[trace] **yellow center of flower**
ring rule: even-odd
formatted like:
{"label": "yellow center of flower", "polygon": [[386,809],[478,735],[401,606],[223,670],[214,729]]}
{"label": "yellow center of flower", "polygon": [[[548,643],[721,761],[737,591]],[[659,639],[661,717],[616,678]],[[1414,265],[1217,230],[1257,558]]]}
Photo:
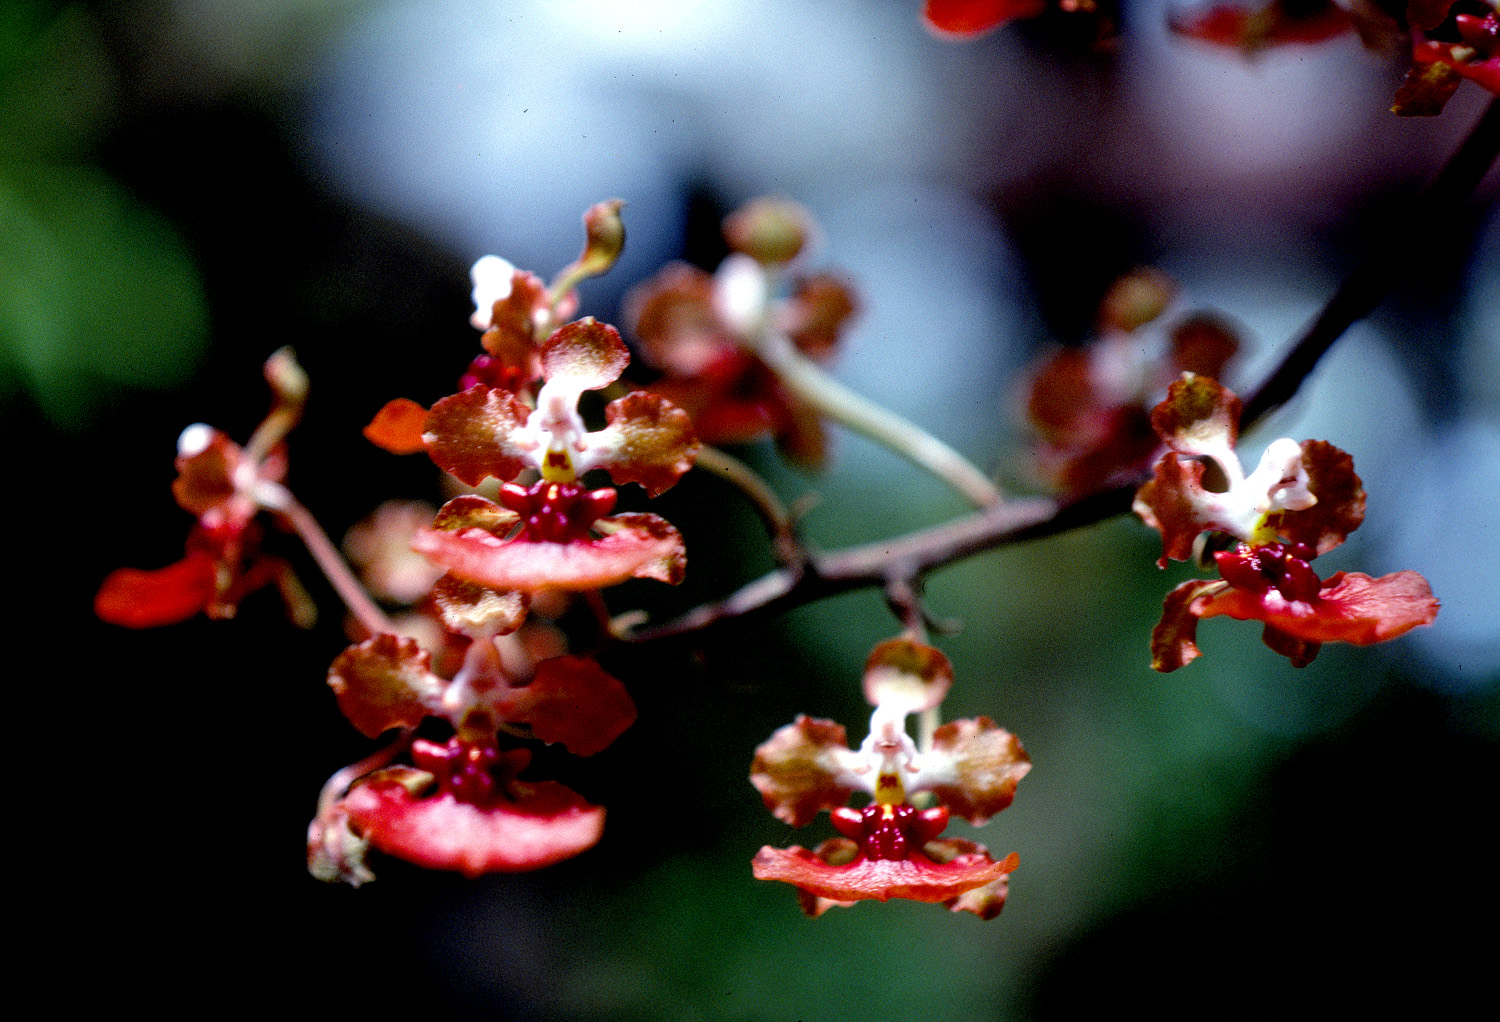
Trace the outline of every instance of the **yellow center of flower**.
{"label": "yellow center of flower", "polygon": [[904,786],[898,774],[894,772],[882,771],[877,777],[873,795],[876,802],[888,808],[895,805],[903,804],[907,801]]}
{"label": "yellow center of flower", "polygon": [[542,479],[550,483],[570,483],[576,480],[576,472],[570,455],[565,444],[555,441],[547,449],[540,468]]}

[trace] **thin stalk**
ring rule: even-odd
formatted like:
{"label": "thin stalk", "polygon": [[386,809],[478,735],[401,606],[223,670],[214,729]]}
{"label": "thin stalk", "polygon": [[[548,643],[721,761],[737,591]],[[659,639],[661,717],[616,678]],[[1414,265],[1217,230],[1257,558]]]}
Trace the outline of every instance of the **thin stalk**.
{"label": "thin stalk", "polygon": [[370,635],[395,632],[393,624],[360,584],[334,545],[310,511],[281,485],[262,482],[260,496],[263,504],[282,516],[291,525],[345,605]]}
{"label": "thin stalk", "polygon": [[908,420],[849,389],[803,355],[785,335],[768,331],[757,343],[754,350],[775,373],[783,385],[822,414],[891,449],[942,480],[980,508],[994,507],[1005,499],[996,484],[957,451]]}

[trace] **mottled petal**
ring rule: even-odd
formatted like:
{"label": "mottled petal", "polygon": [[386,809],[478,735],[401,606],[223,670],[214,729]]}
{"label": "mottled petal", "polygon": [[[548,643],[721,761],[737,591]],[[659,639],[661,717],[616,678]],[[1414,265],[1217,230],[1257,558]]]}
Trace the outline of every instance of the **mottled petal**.
{"label": "mottled petal", "polygon": [[487,476],[507,481],[514,478],[530,463],[529,450],[519,439],[531,410],[513,394],[505,390],[474,386],[461,393],[444,398],[435,404],[427,416],[423,440],[433,460],[438,466],[469,485],[477,487]]}
{"label": "mottled petal", "polygon": [[946,656],[934,647],[898,637],[878,644],[867,659],[863,680],[864,697],[872,705],[903,715],[922,712],[940,704],[947,694],[953,682],[953,669]]}
{"label": "mottled petal", "polygon": [[794,723],[782,727],[756,749],[751,775],[751,782],[775,816],[793,826],[805,826],[822,810],[843,806],[855,789],[846,764],[849,752],[845,728],[834,721],[799,715]]}
{"label": "mottled petal", "polygon": [[789,262],[799,254],[812,235],[814,228],[812,218],[804,207],[788,199],[777,197],[762,197],[749,202],[727,217],[723,224],[723,235],[733,250],[748,255],[764,265]]}
{"label": "mottled petal", "polygon": [[1154,468],[1153,478],[1140,487],[1131,507],[1145,524],[1162,534],[1162,554],[1157,562],[1159,567],[1165,568],[1169,560],[1186,560],[1191,557],[1195,538],[1209,526],[1213,516],[1205,510],[1212,498],[1203,487],[1204,464],[1169,451],[1158,460]]}
{"label": "mottled petal", "polygon": [[1012,803],[1017,784],[1031,770],[1031,762],[1020,742],[1008,731],[997,726],[989,717],[955,720],[941,726],[934,731],[932,752],[923,756],[919,778],[910,788],[929,790],[954,813],[979,826]]}
{"label": "mottled petal", "polygon": [[516,631],[525,620],[529,605],[528,594],[514,590],[500,590],[466,581],[448,574],[441,577],[432,588],[433,599],[446,629],[476,638],[506,635]]}
{"label": "mottled petal", "polygon": [[428,716],[443,716],[442,695],[448,684],[431,672],[429,655],[412,639],[389,634],[381,634],[346,649],[330,666],[327,679],[336,696],[341,710],[357,730],[373,739],[389,729],[414,727]]}
{"label": "mottled petal", "polygon": [[1196,643],[1196,632],[1199,615],[1193,612],[1193,608],[1199,599],[1217,591],[1229,590],[1228,584],[1218,580],[1194,580],[1177,585],[1165,598],[1162,617],[1153,630],[1151,641],[1152,665],[1155,670],[1166,673],[1179,669],[1198,657],[1201,653]]}
{"label": "mottled petal", "polygon": [[564,377],[577,392],[603,388],[618,378],[629,363],[629,352],[614,326],[598,322],[589,316],[560,327],[542,344],[541,355],[544,374],[549,383]]}
{"label": "mottled petal", "polygon": [[497,797],[483,806],[461,801],[447,792],[420,799],[400,784],[388,779],[359,784],[342,801],[350,821],[375,848],[426,868],[457,871],[471,878],[487,873],[524,871],[540,868],[574,856],[593,846],[603,833],[604,809],[588,804],[574,792],[557,782],[517,782],[511,786],[522,793],[515,799]]}
{"label": "mottled petal", "polygon": [[[1013,852],[1000,863],[1006,870],[1000,877],[980,887],[974,888],[943,903],[953,912],[967,911],[985,920],[993,919],[1000,914],[1008,897],[1009,887],[1009,875],[1019,866],[1019,854]],[[924,846],[924,852],[936,862],[944,863],[965,855],[987,855],[986,849],[981,845],[963,839],[950,838],[933,841]]]}
{"label": "mottled petal", "polygon": [[1352,456],[1325,441],[1308,440],[1301,443],[1302,465],[1308,476],[1308,488],[1316,498],[1314,506],[1302,510],[1273,512],[1267,516],[1266,525],[1289,542],[1306,544],[1320,556],[1342,544],[1348,534],[1358,528],[1364,519],[1366,498],[1360,479],[1354,471]]}
{"label": "mottled petal", "polygon": [[1167,398],[1152,410],[1152,424],[1164,441],[1178,453],[1193,457],[1206,456],[1225,461],[1232,459],[1237,440],[1241,403],[1238,397],[1211,377],[1186,373],[1169,387]]}
{"label": "mottled petal", "polygon": [[611,402],[606,408],[607,427],[587,436],[587,450],[579,465],[580,471],[595,467],[605,467],[616,484],[637,482],[654,496],[673,486],[692,466],[701,444],[694,434],[692,420],[687,412],[658,395],[636,391]]}

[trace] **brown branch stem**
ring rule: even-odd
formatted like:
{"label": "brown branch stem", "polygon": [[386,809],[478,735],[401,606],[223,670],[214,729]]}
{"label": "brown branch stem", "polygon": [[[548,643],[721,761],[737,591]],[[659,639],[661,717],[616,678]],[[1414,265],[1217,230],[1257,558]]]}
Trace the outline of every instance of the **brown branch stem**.
{"label": "brown branch stem", "polygon": [[[812,554],[805,564],[793,564],[770,572],[722,600],[704,604],[672,621],[631,633],[626,641],[644,643],[687,635],[724,621],[780,612],[860,588],[891,586],[893,579],[907,585],[932,570],[987,550],[1085,527],[1127,511],[1142,478],[1065,503],[1043,498],[1019,499],[906,535],[824,554]],[[1403,216],[1394,219],[1385,235],[1299,336],[1275,371],[1243,403],[1242,424],[1246,429],[1294,396],[1321,357],[1350,326],[1368,314],[1394,288],[1404,264],[1402,257],[1425,225],[1456,214],[1500,154],[1500,100],[1492,100],[1461,145]]]}

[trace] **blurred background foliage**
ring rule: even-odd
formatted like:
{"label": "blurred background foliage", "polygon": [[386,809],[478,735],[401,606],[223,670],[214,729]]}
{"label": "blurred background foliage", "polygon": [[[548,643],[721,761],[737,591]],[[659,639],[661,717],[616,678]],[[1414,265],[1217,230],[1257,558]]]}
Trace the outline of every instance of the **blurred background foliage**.
{"label": "blurred background foliage", "polygon": [[[1492,830],[1500,749],[1500,644],[1493,615],[1500,483],[1496,179],[1414,259],[1400,292],[1335,351],[1273,433],[1326,436],[1352,452],[1370,491],[1370,521],[1329,568],[1424,571],[1446,606],[1430,632],[1371,650],[1328,649],[1302,672],[1262,648],[1254,626],[1205,625],[1203,660],[1169,677],[1150,671],[1145,639],[1181,569],[1158,572],[1154,537],[1128,520],[969,559],[929,579],[931,610],[964,626],[940,644],[959,672],[948,715],[989,714],[1023,738],[1036,764],[1014,806],[975,836],[1023,859],[1006,912],[989,925],[907,902],[801,917],[789,888],[752,882],[748,859],[761,844],[817,843],[826,826],[795,833],[766,813],[745,778],[754,746],[801,711],[864,729],[858,677],[867,649],[896,630],[878,595],[865,592],[609,661],[640,702],[641,720],[615,747],[587,762],[542,754],[540,764],[610,810],[600,847],[548,872],[468,881],[383,861],[362,891],[323,887],[302,872],[302,834],[323,778],[368,748],[339,715],[322,677],[343,642],[335,600],[290,540],[277,538],[326,612],[317,630],[292,631],[269,594],[248,600],[238,620],[130,634],[93,621],[87,603],[108,569],[175,560],[189,522],[168,495],[176,433],[202,419],[243,440],[265,409],[259,365],[276,346],[294,344],[314,383],[307,419],[293,439],[291,485],[336,536],[389,496],[436,497],[432,467],[375,451],[358,430],[388,397],[446,394],[473,351],[466,266],[487,250],[548,275],[577,253],[580,211],[605,196],[627,198],[628,257],[583,293],[585,310],[612,320],[624,290],[669,257],[714,265],[721,215],[756,193],[791,193],[823,223],[821,259],[851,270],[867,306],[836,371],[1012,480],[1024,459],[1013,381],[1046,343],[1082,341],[1107,282],[1134,264],[1153,261],[1242,324],[1256,347],[1235,378],[1251,382],[1477,116],[1481,97],[1464,92],[1439,122],[1398,122],[1383,112],[1400,69],[1346,42],[1241,61],[1167,40],[1159,4],[1129,5],[1119,52],[1088,53],[1048,18],[960,47],[927,38],[912,3],[368,3],[151,0],[83,5],[21,0],[0,6],[0,337],[15,535],[46,537],[19,544],[26,623],[50,670],[25,685],[33,832],[17,835],[65,908],[36,920],[36,954],[86,964],[103,997],[176,1011],[311,1005],[352,1013],[460,1010],[513,1019],[1049,1019],[1135,1006],[1159,1018],[1262,1017],[1313,1001],[1379,1014],[1408,997],[1432,1006],[1488,990]],[[816,492],[807,534],[826,549],[932,524],[964,509],[939,486],[859,439],[840,434],[826,474],[799,474],[760,448],[742,451],[788,499]],[[689,579],[675,592],[629,586],[614,603],[666,616],[753,578],[771,565],[755,518],[720,482],[694,475],[656,504],[688,539]]]}

